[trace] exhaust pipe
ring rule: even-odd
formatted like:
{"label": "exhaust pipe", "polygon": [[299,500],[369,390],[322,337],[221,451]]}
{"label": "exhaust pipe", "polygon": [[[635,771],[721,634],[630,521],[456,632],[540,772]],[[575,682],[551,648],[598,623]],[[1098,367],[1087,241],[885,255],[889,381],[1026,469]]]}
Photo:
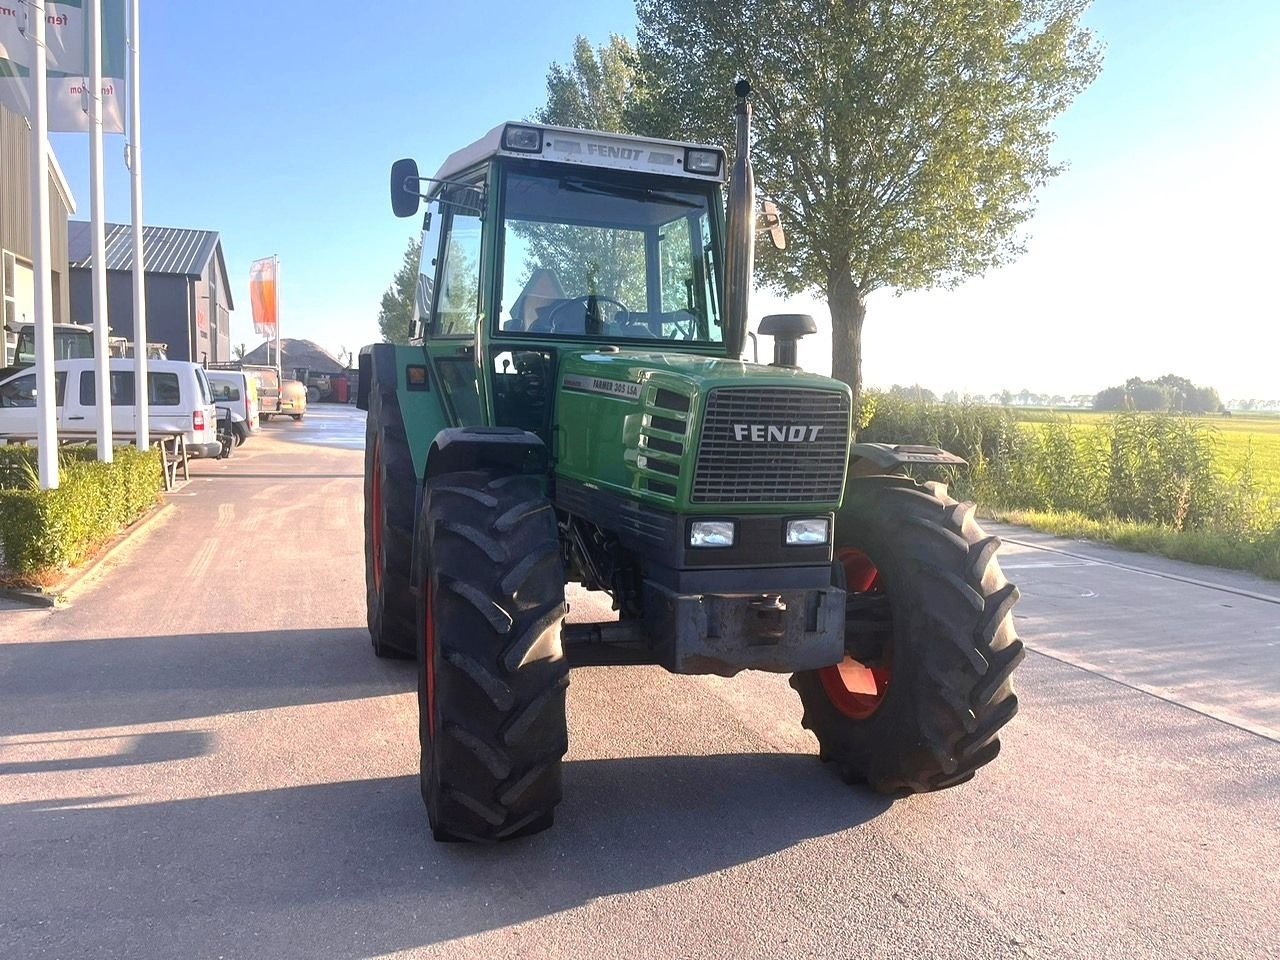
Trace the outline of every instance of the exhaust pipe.
{"label": "exhaust pipe", "polygon": [[751,91],[750,83],[744,79],[735,84],[735,93],[738,99],[735,110],[736,126],[735,160],[728,195],[726,225],[727,230],[725,264],[725,332],[728,355],[735,358],[740,357],[744,346],[753,273],[755,234],[755,196],[754,179],[750,156],[750,134],[751,106],[747,99]]}

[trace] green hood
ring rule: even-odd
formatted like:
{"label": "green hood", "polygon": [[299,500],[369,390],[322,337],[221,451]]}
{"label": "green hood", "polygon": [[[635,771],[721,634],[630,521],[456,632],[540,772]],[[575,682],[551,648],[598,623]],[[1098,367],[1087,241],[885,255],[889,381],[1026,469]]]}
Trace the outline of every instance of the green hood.
{"label": "green hood", "polygon": [[[553,452],[557,477],[678,512],[716,512],[725,508],[737,513],[766,513],[790,510],[798,503],[785,497],[767,502],[708,502],[705,497],[694,503],[692,488],[704,415],[711,392],[720,388],[762,388],[760,417],[753,417],[755,430],[765,431],[765,422],[784,422],[766,407],[777,399],[777,388],[794,389],[811,398],[816,390],[843,398],[845,440],[834,456],[847,455],[849,387],[837,381],[800,370],[664,351],[627,349],[615,351],[584,350],[562,353],[558,369],[556,430]],[[836,509],[839,495],[819,503],[804,501],[806,509]],[[840,400],[830,400],[826,405],[840,407]],[[739,437],[745,443],[762,438]],[[823,437],[840,435],[833,429]],[[827,463],[832,456],[828,443]]]}

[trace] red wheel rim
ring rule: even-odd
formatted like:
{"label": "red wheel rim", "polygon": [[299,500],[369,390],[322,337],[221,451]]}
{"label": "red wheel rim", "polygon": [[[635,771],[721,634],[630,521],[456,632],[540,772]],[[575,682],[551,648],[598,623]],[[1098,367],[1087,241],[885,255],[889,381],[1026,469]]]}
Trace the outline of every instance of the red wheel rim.
{"label": "red wheel rim", "polygon": [[423,624],[423,647],[425,708],[427,713],[428,736],[434,738],[434,689],[435,685],[434,656],[434,626],[431,605],[431,575],[427,571],[422,593],[424,609]]}
{"label": "red wheel rim", "polygon": [[371,544],[373,581],[375,592],[380,598],[381,592],[383,569],[382,540],[383,536],[382,523],[381,468],[381,439],[376,437],[374,446],[372,472],[372,494],[371,498],[372,528]]}
{"label": "red wheel rim", "polygon": [[[841,663],[819,670],[819,677],[832,705],[845,716],[857,720],[866,719],[876,712],[886,696],[892,675],[892,646],[888,645],[880,663],[869,665],[847,656]],[[878,570],[863,551],[845,547],[837,552],[837,558],[842,565],[845,573],[847,591],[854,593],[880,592],[881,588]]]}

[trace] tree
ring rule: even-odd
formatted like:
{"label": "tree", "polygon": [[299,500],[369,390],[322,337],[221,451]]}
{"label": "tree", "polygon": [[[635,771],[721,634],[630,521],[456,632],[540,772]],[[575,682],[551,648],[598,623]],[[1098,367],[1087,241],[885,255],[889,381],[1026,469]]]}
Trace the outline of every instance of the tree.
{"label": "tree", "polygon": [[[535,267],[551,268],[568,296],[596,293],[620,300],[634,310],[646,302],[644,240],[639,232],[548,223],[518,223],[512,229],[529,243],[523,282]],[[635,95],[637,60],[635,49],[625,38],[612,34],[608,44],[595,50],[582,35],[575,39],[572,62],[566,64],[552,63],[547,75],[547,105],[534,113],[539,123],[612,132],[627,131],[627,109]]]}
{"label": "tree", "polygon": [[1007,262],[1023,251],[1018,229],[1033,215],[1035,191],[1063,168],[1050,159],[1051,123],[1098,74],[1100,48],[1079,22],[1090,0],[1035,0],[998,4],[983,0],[747,0],[733,5],[704,0],[637,0],[641,80],[628,116],[637,132],[730,143],[731,115],[725,97],[735,77],[746,77],[754,87],[756,183],[781,206],[791,243],[784,255],[762,247],[757,271],[762,283],[784,292],[819,291],[826,297],[833,320],[833,374],[858,391],[861,385],[862,333],[868,295],[879,289],[909,290],[952,285]]}
{"label": "tree", "polygon": [[243,362],[244,359],[247,352],[247,345],[244,343],[239,343],[233,349],[233,355],[237,361]]}
{"label": "tree", "polygon": [[889,395],[898,398],[919,403],[934,403],[937,399],[934,392],[917,383],[908,387],[894,383],[889,390]]}
{"label": "tree", "polygon": [[1092,409],[1100,411],[1120,411],[1128,408],[1128,396],[1123,386],[1108,387],[1096,394],[1093,400]]}
{"label": "tree", "polygon": [[1170,410],[1171,394],[1168,388],[1155,383],[1140,381],[1135,383],[1131,381],[1127,386],[1127,391],[1131,408],[1138,411],[1149,412],[1163,412]]}
{"label": "tree", "polygon": [[637,78],[637,55],[633,46],[623,37],[612,35],[608,44],[595,51],[581,34],[575,38],[572,61],[567,64],[552,63],[547,78],[547,105],[533,114],[539,123],[614,132],[628,132],[627,110],[634,97]]}
{"label": "tree", "polygon": [[404,253],[401,266],[381,299],[378,323],[384,342],[393,343],[407,343],[411,335],[420,256],[420,240],[413,238],[409,243]]}

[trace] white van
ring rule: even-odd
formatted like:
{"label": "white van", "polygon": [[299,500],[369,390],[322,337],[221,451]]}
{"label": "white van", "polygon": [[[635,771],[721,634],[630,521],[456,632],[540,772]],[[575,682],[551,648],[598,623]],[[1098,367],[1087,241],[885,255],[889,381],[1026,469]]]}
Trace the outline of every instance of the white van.
{"label": "white van", "polygon": [[206,375],[211,387],[215,404],[219,411],[225,409],[229,414],[236,445],[240,445],[261,428],[256,378],[250,373],[232,370],[206,369]]}
{"label": "white van", "polygon": [[[198,364],[183,361],[151,360],[148,365],[149,420],[152,433],[183,432],[190,457],[217,457],[221,451],[212,392],[204,371]],[[93,358],[55,361],[55,399],[59,433],[94,434],[98,424],[94,362]],[[7,435],[34,436],[36,429],[36,386],[34,369],[28,369],[0,381],[0,441]],[[134,426],[134,360],[115,358],[109,360],[111,375],[112,431],[132,434]]]}

